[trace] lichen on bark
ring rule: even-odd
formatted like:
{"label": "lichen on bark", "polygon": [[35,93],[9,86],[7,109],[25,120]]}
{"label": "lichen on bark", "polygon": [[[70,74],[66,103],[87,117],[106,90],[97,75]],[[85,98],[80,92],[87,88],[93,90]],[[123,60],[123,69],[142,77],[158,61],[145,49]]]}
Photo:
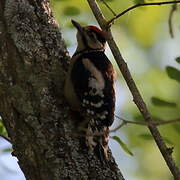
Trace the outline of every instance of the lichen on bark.
{"label": "lichen on bark", "polygon": [[101,164],[95,155],[89,155],[87,148],[83,145],[83,137],[72,135],[76,129],[75,122],[70,114],[70,110],[64,99],[63,94],[64,79],[68,66],[69,56],[63,38],[56,22],[55,21],[47,0],[2,0],[0,3],[0,73],[0,114],[2,118],[13,146],[13,155],[17,157],[21,168],[25,175],[26,179],[35,180],[80,179],[117,179],[122,180],[123,178],[110,152],[110,160],[108,166]]}

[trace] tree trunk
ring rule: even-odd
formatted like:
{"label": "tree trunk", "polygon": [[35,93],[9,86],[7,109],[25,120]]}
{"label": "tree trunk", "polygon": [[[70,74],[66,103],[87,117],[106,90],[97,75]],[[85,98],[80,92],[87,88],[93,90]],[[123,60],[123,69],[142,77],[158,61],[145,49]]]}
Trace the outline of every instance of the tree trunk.
{"label": "tree trunk", "polygon": [[98,160],[96,156],[89,154],[87,148],[83,145],[84,137],[74,135],[76,131],[76,125],[73,120],[68,106],[65,101],[63,95],[63,89],[65,73],[68,67],[69,56],[60,32],[53,16],[47,0],[0,0],[0,114],[13,146],[13,155],[18,158],[20,167],[24,173],[27,180],[36,180],[83,179],[115,179],[122,180],[123,178],[110,152],[110,160],[108,165],[104,165]]}

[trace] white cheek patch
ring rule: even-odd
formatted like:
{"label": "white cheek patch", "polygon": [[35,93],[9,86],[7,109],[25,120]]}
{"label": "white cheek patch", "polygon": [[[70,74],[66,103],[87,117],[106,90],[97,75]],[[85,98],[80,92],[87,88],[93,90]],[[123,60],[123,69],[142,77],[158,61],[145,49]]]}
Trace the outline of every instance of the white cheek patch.
{"label": "white cheek patch", "polygon": [[98,90],[99,88],[99,90],[103,90],[105,86],[104,78],[103,78],[102,74],[94,65],[89,59],[83,59],[82,61],[87,70],[89,70],[93,77],[89,79],[89,86]]}

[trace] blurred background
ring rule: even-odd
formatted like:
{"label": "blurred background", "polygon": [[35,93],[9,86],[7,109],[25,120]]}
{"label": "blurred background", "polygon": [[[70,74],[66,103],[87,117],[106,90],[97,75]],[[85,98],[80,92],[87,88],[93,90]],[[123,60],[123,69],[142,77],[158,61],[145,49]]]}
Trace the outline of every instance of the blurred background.
{"label": "blurred background", "polygon": [[[149,6],[137,8],[127,13],[117,20],[112,26],[113,35],[139,89],[155,121],[165,121],[180,118],[180,5],[173,14],[172,23],[174,38],[170,37],[168,21],[172,5],[165,5],[163,6]],[[126,180],[172,180],[170,172],[146,126],[142,126],[133,124],[128,124],[115,132],[111,133],[111,136],[119,137],[119,142],[112,139],[110,141],[110,147],[117,163]],[[75,37],[76,31],[73,27],[70,20],[73,19],[84,25],[98,25],[86,1],[82,0],[51,0],[51,5],[58,24],[59,24],[70,55],[74,53],[76,46],[76,41]],[[107,46],[106,54],[113,64],[117,71],[116,92],[116,116],[132,121],[143,121],[141,116],[133,101],[132,96],[120,72],[108,47]],[[17,159],[11,156],[11,145],[5,140],[0,138],[0,180],[23,180],[25,179],[17,163]],[[163,125],[158,127],[167,145],[174,148],[173,157],[179,167],[180,165],[180,122]],[[104,0],[112,9],[116,14],[139,2],[145,2],[142,0]],[[107,19],[111,19],[113,15],[103,2],[99,0],[99,4]],[[123,122],[116,117],[111,130]],[[0,133],[6,135],[5,130],[0,121]],[[157,2],[154,0],[144,1],[147,2]]]}

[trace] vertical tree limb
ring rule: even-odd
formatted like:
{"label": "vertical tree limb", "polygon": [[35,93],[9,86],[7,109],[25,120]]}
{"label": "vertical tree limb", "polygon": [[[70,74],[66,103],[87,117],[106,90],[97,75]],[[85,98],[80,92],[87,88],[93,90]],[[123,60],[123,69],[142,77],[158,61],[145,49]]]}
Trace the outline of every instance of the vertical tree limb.
{"label": "vertical tree limb", "polygon": [[73,132],[76,132],[77,125],[71,115],[67,104],[65,103],[63,95],[64,79],[68,65],[69,57],[61,34],[52,14],[48,0],[1,0],[0,3],[0,100],[0,115],[6,128],[13,146],[13,155],[18,158],[18,162],[27,180],[49,180],[70,179],[74,180],[83,179],[115,179],[122,180],[124,179],[109,151],[110,160],[108,165],[102,165],[96,156],[89,154],[87,149],[83,143],[84,141],[83,137],[73,136]]}
{"label": "vertical tree limb", "polygon": [[[108,28],[108,24],[99,7],[96,1],[97,0],[87,0],[92,11],[101,28],[107,31],[107,35],[108,43],[116,61],[123,76],[131,92],[133,97],[133,101],[134,101],[145,120],[145,121],[149,122],[153,121],[150,112],[149,112],[145,103],[133,79],[128,68],[127,64],[124,60],[112,36],[110,28]],[[175,180],[180,180],[180,172],[173,159],[171,153],[169,153],[169,149],[164,142],[156,126],[152,124],[148,126],[148,127],[160,151],[163,156],[165,161],[171,172],[174,177]]]}
{"label": "vertical tree limb", "polygon": [[171,38],[174,38],[173,26],[172,22],[173,16],[175,12],[177,9],[177,4],[173,4],[171,7],[171,9],[169,15],[168,21],[169,27],[169,31]]}

